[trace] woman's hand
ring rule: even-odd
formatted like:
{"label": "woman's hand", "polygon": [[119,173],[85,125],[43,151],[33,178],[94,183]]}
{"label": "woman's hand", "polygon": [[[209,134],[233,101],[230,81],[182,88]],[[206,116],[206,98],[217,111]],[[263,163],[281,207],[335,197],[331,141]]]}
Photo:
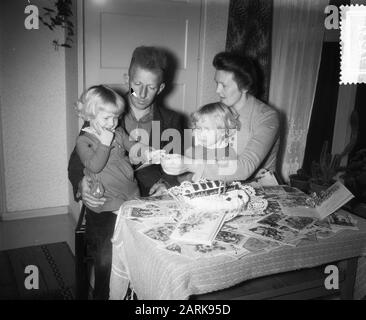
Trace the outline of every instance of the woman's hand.
{"label": "woman's hand", "polygon": [[193,172],[195,172],[195,168],[194,159],[189,158],[185,156],[183,156],[179,154],[166,154],[161,160],[161,165],[163,169],[167,174],[172,175],[179,175],[188,171]]}
{"label": "woman's hand", "polygon": [[91,193],[91,187],[92,181],[91,177],[87,176],[84,176],[80,183],[79,187],[79,191],[80,191],[83,203],[90,207],[97,207],[101,206],[105,203],[106,199],[107,198],[101,197],[103,198],[95,198]]}

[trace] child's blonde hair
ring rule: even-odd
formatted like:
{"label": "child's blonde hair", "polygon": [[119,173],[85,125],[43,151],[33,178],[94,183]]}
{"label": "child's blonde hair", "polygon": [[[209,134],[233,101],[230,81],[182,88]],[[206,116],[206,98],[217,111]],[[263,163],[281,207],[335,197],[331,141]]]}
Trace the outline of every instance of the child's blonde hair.
{"label": "child's blonde hair", "polygon": [[[86,90],[81,96],[76,105],[76,109],[78,113],[79,117],[86,121],[89,121],[95,118],[99,111],[107,111],[117,115],[119,115],[124,111],[125,107],[124,101],[121,96],[117,94],[114,90],[107,86],[103,85],[96,85],[98,86],[93,86]],[[106,109],[105,105],[109,105]]]}
{"label": "child's blonde hair", "polygon": [[195,126],[199,119],[200,119],[204,116],[208,116],[215,121],[217,129],[224,129],[229,131],[234,129],[239,130],[240,128],[240,122],[236,113],[229,107],[220,102],[213,103],[207,104],[203,106],[198,110],[192,114],[191,118],[193,126]]}

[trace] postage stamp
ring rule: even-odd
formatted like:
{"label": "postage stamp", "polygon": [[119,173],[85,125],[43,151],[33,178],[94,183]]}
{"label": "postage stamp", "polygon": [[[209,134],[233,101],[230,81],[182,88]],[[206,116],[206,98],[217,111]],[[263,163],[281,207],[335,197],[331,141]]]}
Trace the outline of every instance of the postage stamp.
{"label": "postage stamp", "polygon": [[341,43],[341,70],[340,83],[343,84],[366,83],[366,5],[353,5],[349,6],[341,6],[341,35],[340,39]]}

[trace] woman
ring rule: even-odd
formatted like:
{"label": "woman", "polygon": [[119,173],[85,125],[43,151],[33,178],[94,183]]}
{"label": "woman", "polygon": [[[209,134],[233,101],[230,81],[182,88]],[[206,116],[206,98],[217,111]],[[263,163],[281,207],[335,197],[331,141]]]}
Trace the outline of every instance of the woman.
{"label": "woman", "polygon": [[274,172],[276,168],[276,157],[279,145],[279,117],[276,111],[254,97],[256,85],[254,67],[250,60],[230,52],[221,52],[216,55],[213,61],[213,65],[216,69],[215,76],[215,81],[217,85],[216,91],[222,103],[232,108],[232,111],[236,113],[240,122],[240,128],[237,132],[237,157],[236,166],[232,168],[229,172],[220,167],[220,163],[215,164],[203,163],[183,157],[178,161],[168,161],[163,163],[163,168],[167,173],[179,175],[184,172],[189,171],[202,178],[217,180],[223,179],[228,180],[245,180],[255,176],[260,169],[266,169]]}

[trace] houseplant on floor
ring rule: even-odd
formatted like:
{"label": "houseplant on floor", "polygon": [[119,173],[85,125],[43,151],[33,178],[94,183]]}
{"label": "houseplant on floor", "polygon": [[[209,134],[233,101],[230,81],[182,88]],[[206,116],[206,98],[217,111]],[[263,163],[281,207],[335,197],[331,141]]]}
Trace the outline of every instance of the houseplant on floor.
{"label": "houseplant on floor", "polygon": [[340,167],[341,155],[338,154],[334,155],[328,152],[328,141],[325,141],[323,145],[321,153],[319,162],[313,161],[311,168],[311,177],[309,181],[309,191],[318,193],[326,189],[330,186],[335,182],[335,177]]}
{"label": "houseplant on floor", "polygon": [[346,187],[353,193],[355,197],[349,204],[351,211],[357,214],[366,218],[366,149],[361,149],[354,154],[350,160],[347,166],[342,168],[344,172],[340,177],[343,181]]}
{"label": "houseplant on floor", "polygon": [[341,153],[333,155],[328,149],[328,141],[324,142],[320,156],[319,162],[313,161],[311,168],[311,177],[309,181],[309,191],[318,193],[326,189],[336,181],[336,176],[345,171],[348,166],[344,167],[341,166],[341,160],[352,151],[357,141],[358,133],[358,114],[356,110],[353,110],[350,120],[351,130],[351,134],[349,142]]}
{"label": "houseplant on floor", "polygon": [[297,172],[296,174],[292,174],[289,176],[290,184],[293,187],[297,188],[306,193],[309,191],[309,184],[310,176],[306,173],[304,169],[300,168],[302,169],[297,170]]}

